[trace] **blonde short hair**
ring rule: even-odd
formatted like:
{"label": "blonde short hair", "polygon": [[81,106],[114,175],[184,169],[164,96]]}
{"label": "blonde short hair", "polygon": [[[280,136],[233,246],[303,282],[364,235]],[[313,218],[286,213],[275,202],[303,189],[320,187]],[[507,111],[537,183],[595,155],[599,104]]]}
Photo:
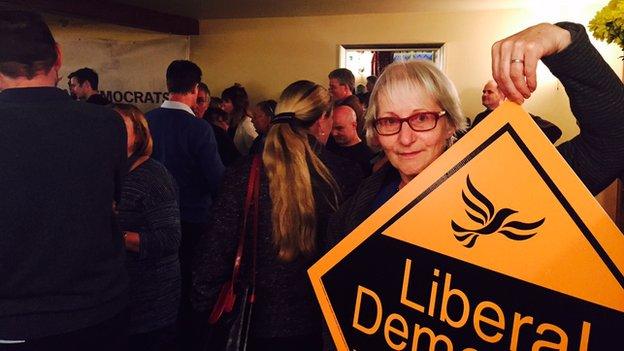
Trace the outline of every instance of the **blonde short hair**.
{"label": "blonde short hair", "polygon": [[365,130],[369,146],[376,133],[373,124],[376,118],[380,99],[391,100],[391,97],[399,91],[423,89],[445,110],[449,123],[458,131],[464,131],[466,127],[466,120],[461,109],[459,98],[454,84],[432,62],[421,60],[416,61],[396,62],[386,67],[376,83],[371,95],[368,109],[365,118]]}

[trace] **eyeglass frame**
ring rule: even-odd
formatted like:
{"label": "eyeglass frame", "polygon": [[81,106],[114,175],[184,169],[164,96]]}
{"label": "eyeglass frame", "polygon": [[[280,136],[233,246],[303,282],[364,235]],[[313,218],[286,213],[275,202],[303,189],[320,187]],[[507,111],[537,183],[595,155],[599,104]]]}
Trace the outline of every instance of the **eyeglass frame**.
{"label": "eyeglass frame", "polygon": [[[447,111],[443,110],[437,112],[433,111],[424,111],[418,112],[410,116],[402,118],[400,117],[385,117],[375,118],[373,122],[373,126],[378,135],[383,136],[391,136],[400,133],[403,123],[406,122],[411,130],[417,132],[424,132],[432,130],[436,128],[439,119],[444,116],[447,115]],[[429,128],[430,129],[417,130],[412,127],[409,122],[410,119],[422,114],[435,114],[435,119],[433,127]],[[384,119],[395,119],[399,120],[400,124],[399,123],[399,128],[396,133],[384,134],[380,133],[378,129],[378,121],[382,120]]]}

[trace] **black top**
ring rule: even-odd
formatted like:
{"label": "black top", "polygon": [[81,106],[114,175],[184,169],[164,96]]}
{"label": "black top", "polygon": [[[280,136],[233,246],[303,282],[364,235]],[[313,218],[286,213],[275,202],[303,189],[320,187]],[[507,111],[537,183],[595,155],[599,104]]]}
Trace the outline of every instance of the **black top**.
{"label": "black top", "polygon": [[263,152],[266,139],[266,135],[261,133],[258,133],[258,135],[254,140],[251,146],[249,151],[249,155],[261,154]]}
{"label": "black top", "polygon": [[621,119],[624,114],[624,84],[591,44],[583,26],[571,23],[559,23],[558,25],[571,32],[573,42],[563,51],[542,60],[555,76],[562,82],[570,101],[570,107],[579,124],[580,134],[569,141],[556,147],[583,182],[593,194],[599,193],[616,179],[624,174],[624,124]]}
{"label": "black top", "polygon": [[354,145],[345,147],[338,145],[334,143],[331,145],[327,145],[327,149],[332,152],[340,156],[357,162],[360,166],[364,175],[366,176],[370,175],[372,171],[372,167],[371,160],[373,158],[374,154],[366,144],[362,141]]}
{"label": "black top", "polygon": [[235,161],[241,157],[240,153],[236,147],[232,139],[225,130],[220,127],[209,122],[206,122],[211,124],[215,137],[218,147],[218,151],[224,166],[229,166]]}
{"label": "black top", "polygon": [[140,249],[138,253],[127,251],[126,265],[130,278],[129,333],[143,333],[172,324],[176,321],[180,297],[180,267],[178,257],[178,252],[181,236],[179,211],[174,180],[163,165],[150,158],[141,164],[127,175],[124,181],[120,202],[118,208],[120,230],[138,232],[140,237]]}
{"label": "black top", "polygon": [[[329,217],[334,211],[325,200],[326,187],[314,172],[311,173],[316,203],[317,235],[319,252],[311,257],[300,257],[291,262],[282,262],[277,259],[277,253],[272,241],[271,210],[271,203],[268,186],[268,180],[263,172],[261,178],[259,222],[258,230],[257,293],[257,301],[252,318],[251,334],[265,338],[307,335],[313,333],[320,334],[322,318],[307,275],[307,270],[321,255],[326,244],[325,229]],[[214,221],[211,230],[201,238],[195,257],[192,301],[195,308],[200,311],[210,311],[214,305],[216,296],[222,283],[231,278],[234,256],[239,237],[238,227],[242,210],[252,158],[248,156],[244,162],[236,163],[226,171],[220,194],[213,208]],[[345,198],[351,194],[362,178],[358,168],[354,163],[318,148],[319,157],[330,170],[338,183]]]}
{"label": "black top", "polygon": [[27,339],[59,334],[92,326],[112,317],[122,310],[126,302],[127,277],[125,272],[122,236],[114,220],[113,203],[121,188],[121,177],[125,169],[126,155],[126,128],[120,116],[109,108],[74,101],[62,90],[51,87],[8,89],[0,92],[0,192],[3,198],[0,207],[0,223],[2,243],[0,252],[0,339]]}
{"label": "black top", "polygon": [[88,103],[90,103],[98,105],[111,105],[111,101],[110,101],[105,97],[102,95],[98,93],[99,94],[94,94],[89,97],[86,101]]}

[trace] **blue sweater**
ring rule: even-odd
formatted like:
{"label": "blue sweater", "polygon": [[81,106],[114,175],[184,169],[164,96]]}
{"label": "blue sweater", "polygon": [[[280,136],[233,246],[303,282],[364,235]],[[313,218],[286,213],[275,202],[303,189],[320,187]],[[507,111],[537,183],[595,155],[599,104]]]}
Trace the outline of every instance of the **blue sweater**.
{"label": "blue sweater", "polygon": [[182,221],[197,223],[207,222],[208,212],[224,171],[224,167],[218,153],[218,149],[213,130],[208,123],[183,110],[164,108],[158,108],[146,114],[154,145],[152,157],[163,164],[176,180],[180,193],[180,216]]}

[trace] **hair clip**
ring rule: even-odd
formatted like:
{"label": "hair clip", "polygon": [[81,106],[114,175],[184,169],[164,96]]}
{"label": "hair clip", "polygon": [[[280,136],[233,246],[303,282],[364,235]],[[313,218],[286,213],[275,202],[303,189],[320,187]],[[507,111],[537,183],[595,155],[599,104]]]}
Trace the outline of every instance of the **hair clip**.
{"label": "hair clip", "polygon": [[271,120],[271,124],[285,123],[289,123],[294,120],[295,120],[295,113],[293,112],[283,112],[278,114]]}

